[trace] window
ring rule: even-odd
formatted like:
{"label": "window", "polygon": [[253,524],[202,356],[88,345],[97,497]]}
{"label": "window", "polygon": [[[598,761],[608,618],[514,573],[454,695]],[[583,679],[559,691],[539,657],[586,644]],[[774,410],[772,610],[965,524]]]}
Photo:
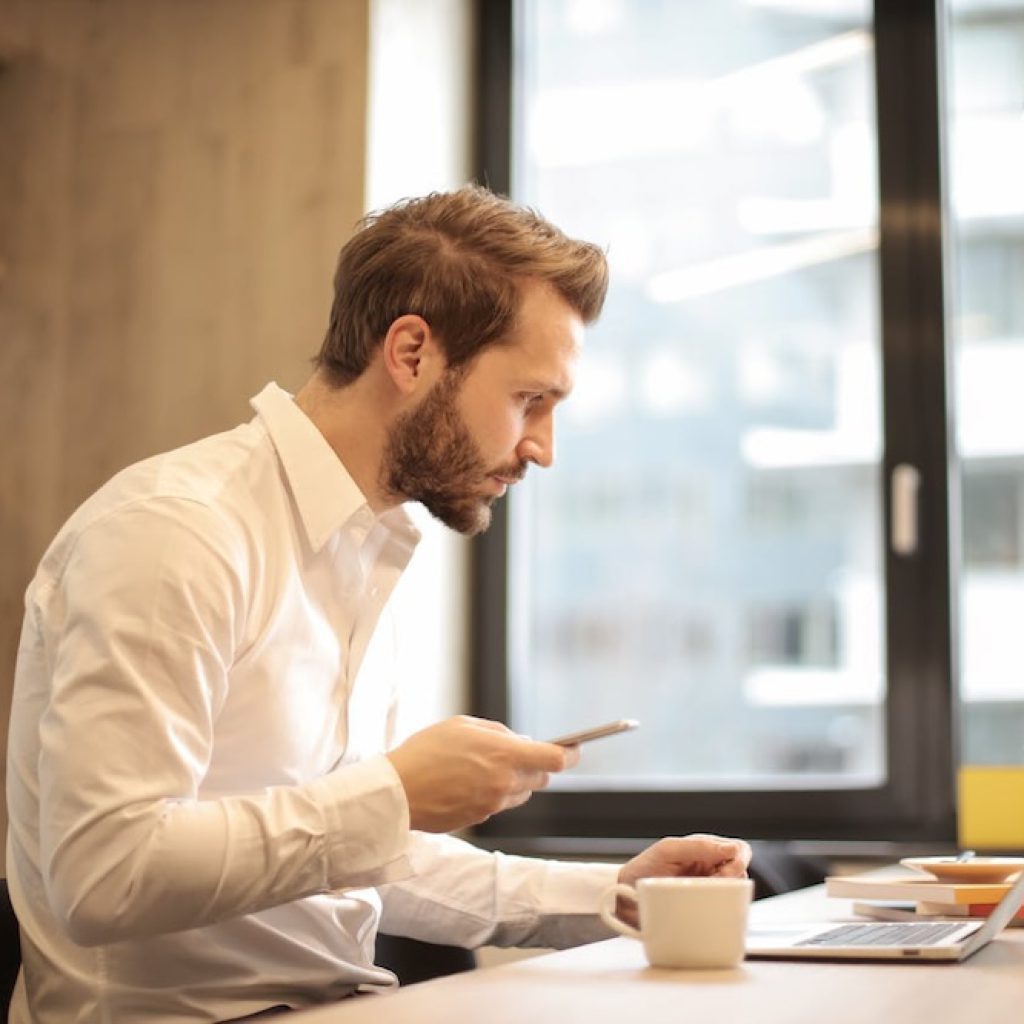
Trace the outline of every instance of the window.
{"label": "window", "polygon": [[[1021,645],[1007,620],[1024,616],[1021,509],[1024,421],[1011,397],[1022,343],[1022,230],[1024,4],[954,4],[949,31],[931,2],[871,6],[866,0],[694,0],[686,4],[612,0],[522,0],[482,4],[482,179],[539,209],[570,232],[607,245],[614,279],[603,319],[589,333],[574,395],[560,415],[556,469],[528,476],[475,549],[476,708],[538,737],[624,716],[641,719],[641,731],[588,747],[583,764],[521,809],[486,823],[483,836],[649,836],[691,827],[770,837],[948,839],[954,835],[953,786],[957,679],[963,679],[965,747],[988,740],[982,705],[1024,716],[1023,648],[997,672],[982,640],[1001,631],[1000,658]],[[941,140],[950,131],[953,243],[945,249]],[[953,56],[949,82],[940,75],[940,54]],[[958,419],[947,419],[947,391],[957,397]],[[964,675],[957,677],[958,631],[962,631]]]}
{"label": "window", "polygon": [[955,380],[956,450],[962,464],[962,540],[963,570],[958,621],[961,639],[961,738],[963,759],[973,764],[1024,763],[1024,505],[1024,418],[1016,384],[1024,378],[1024,198],[1020,184],[1024,177],[1024,1],[997,4],[958,0],[950,4],[949,51],[949,182],[953,268],[951,339]]}

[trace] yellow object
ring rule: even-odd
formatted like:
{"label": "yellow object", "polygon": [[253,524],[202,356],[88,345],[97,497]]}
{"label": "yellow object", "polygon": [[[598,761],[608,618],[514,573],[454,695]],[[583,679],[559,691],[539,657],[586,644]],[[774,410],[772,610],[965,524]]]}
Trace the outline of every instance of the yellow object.
{"label": "yellow object", "polygon": [[1006,766],[986,766],[962,766],[959,773],[958,800],[958,827],[960,847],[984,850],[1024,850],[1024,765]]}

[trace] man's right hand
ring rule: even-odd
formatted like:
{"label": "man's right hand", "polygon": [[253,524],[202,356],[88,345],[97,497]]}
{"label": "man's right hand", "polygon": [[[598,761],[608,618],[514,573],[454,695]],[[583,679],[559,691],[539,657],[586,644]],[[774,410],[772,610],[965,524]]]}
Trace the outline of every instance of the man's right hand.
{"label": "man's right hand", "polygon": [[526,802],[534,791],[548,785],[549,774],[573,766],[579,758],[576,750],[524,738],[498,722],[458,715],[414,734],[387,754],[403,783],[410,810],[411,828],[429,832],[446,832],[482,822],[494,814]]}

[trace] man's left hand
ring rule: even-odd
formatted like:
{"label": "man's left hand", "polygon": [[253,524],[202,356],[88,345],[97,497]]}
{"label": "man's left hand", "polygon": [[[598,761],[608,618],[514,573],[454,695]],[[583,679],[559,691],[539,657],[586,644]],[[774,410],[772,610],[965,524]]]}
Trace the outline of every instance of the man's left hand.
{"label": "man's left hand", "polygon": [[[746,877],[751,857],[751,847],[744,840],[701,834],[696,834],[684,837],[667,837],[656,842],[624,865],[618,874],[618,881],[632,886],[642,877],[662,876]],[[620,897],[617,901],[616,916],[635,927],[639,924],[636,902]]]}

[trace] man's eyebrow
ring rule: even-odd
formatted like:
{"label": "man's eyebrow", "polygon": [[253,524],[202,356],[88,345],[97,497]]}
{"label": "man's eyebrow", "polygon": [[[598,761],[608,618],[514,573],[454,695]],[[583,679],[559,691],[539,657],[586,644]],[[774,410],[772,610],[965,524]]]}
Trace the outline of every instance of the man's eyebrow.
{"label": "man's eyebrow", "polygon": [[535,392],[552,396],[556,401],[560,401],[569,396],[570,388],[560,386],[549,381],[544,381],[535,379],[522,382],[518,390],[528,392]]}

